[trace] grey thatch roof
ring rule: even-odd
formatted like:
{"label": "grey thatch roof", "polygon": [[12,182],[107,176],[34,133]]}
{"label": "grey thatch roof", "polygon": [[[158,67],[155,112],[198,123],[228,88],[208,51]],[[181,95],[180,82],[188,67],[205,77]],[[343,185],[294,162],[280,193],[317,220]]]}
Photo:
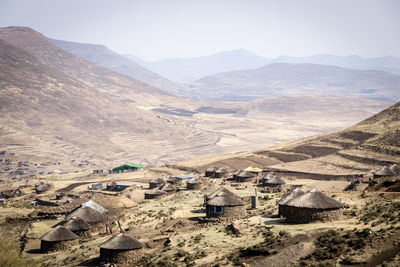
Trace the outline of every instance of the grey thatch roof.
{"label": "grey thatch roof", "polygon": [[163,179],[161,178],[157,178],[149,181],[151,182],[149,183],[158,184],[164,184],[167,182]]}
{"label": "grey thatch roof", "polygon": [[257,175],[251,172],[247,171],[240,171],[235,175],[242,178],[249,178],[256,177]]}
{"label": "grey thatch roof", "polygon": [[385,166],[384,167],[377,171],[376,171],[375,175],[386,176],[392,176],[396,175],[396,173],[392,171],[389,167]]}
{"label": "grey thatch roof", "polygon": [[215,172],[220,168],[216,167],[211,167],[207,169],[206,172]]}
{"label": "grey thatch roof", "polygon": [[212,193],[206,197],[207,199],[206,204],[214,206],[242,206],[246,204],[241,200],[241,198],[232,192],[225,188],[222,188]]}
{"label": "grey thatch roof", "polygon": [[87,207],[81,207],[71,212],[66,216],[65,220],[67,221],[76,216],[80,217],[88,223],[95,223],[102,222],[104,219],[104,215],[99,212],[91,208]]}
{"label": "grey thatch roof", "polygon": [[143,248],[144,246],[142,243],[128,235],[124,233],[119,234],[112,237],[100,246],[100,248],[104,249],[115,250],[131,250]]}
{"label": "grey thatch roof", "polygon": [[160,188],[162,191],[169,192],[176,191],[176,189],[172,184],[168,183],[164,185]]}
{"label": "grey thatch roof", "polygon": [[269,179],[265,180],[264,184],[279,185],[286,184],[286,182],[280,177],[275,175]]}
{"label": "grey thatch roof", "polygon": [[196,177],[191,179],[190,179],[186,182],[189,184],[202,184],[202,180],[198,177]]}
{"label": "grey thatch roof", "polygon": [[57,226],[56,228],[47,233],[40,237],[40,240],[47,241],[60,241],[73,240],[78,238],[78,236],[74,234],[71,230],[64,226]]}
{"label": "grey thatch roof", "polygon": [[89,224],[81,218],[77,216],[73,217],[69,220],[63,223],[63,225],[72,231],[85,231],[90,229],[91,228]]}
{"label": "grey thatch roof", "polygon": [[43,192],[48,190],[52,188],[53,186],[52,184],[46,183],[42,181],[38,182],[40,183],[35,184],[35,190],[38,192]]}
{"label": "grey thatch roof", "polygon": [[147,195],[161,195],[166,194],[166,192],[158,189],[153,189],[155,190],[151,190],[144,193]]}
{"label": "grey thatch roof", "polygon": [[101,213],[107,212],[107,208],[106,210],[104,207],[97,203],[91,200],[90,200],[86,202],[81,204],[82,207],[88,207],[93,209]]}
{"label": "grey thatch roof", "polygon": [[306,193],[299,188],[294,189],[292,192],[288,194],[278,201],[277,200],[277,204],[282,205],[286,204],[286,203],[294,198],[295,198],[301,195],[305,194]]}
{"label": "grey thatch roof", "polygon": [[343,204],[336,200],[315,189],[314,189],[309,192],[301,195],[288,201],[284,205],[295,207],[303,208],[324,209],[335,209],[342,208]]}
{"label": "grey thatch roof", "polygon": [[117,183],[113,180],[107,184],[107,186],[112,187],[118,186],[117,185]]}
{"label": "grey thatch roof", "polygon": [[400,167],[397,165],[395,164],[389,167],[389,169],[393,172],[397,174],[400,174]]}
{"label": "grey thatch roof", "polygon": [[214,172],[220,174],[224,174],[228,173],[228,169],[227,171],[226,169],[221,167],[222,168],[219,168]]}

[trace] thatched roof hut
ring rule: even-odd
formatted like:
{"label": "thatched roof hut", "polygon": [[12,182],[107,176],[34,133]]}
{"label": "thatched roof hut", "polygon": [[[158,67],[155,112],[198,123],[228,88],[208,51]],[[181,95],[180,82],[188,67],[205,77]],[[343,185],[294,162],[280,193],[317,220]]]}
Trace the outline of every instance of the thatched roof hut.
{"label": "thatched roof hut", "polygon": [[394,164],[388,168],[393,172],[397,174],[400,174],[400,167],[398,165]]}
{"label": "thatched roof hut", "polygon": [[166,193],[167,192],[157,189],[153,189],[155,190],[152,190],[145,192],[145,199],[158,199],[165,195]]}
{"label": "thatched roof hut", "polygon": [[46,183],[42,181],[38,182],[40,183],[35,184],[35,190],[37,194],[40,194],[45,192],[49,190],[54,187],[52,184]]}
{"label": "thatched roof hut", "polygon": [[393,171],[389,168],[390,167],[385,166],[383,167],[379,170],[374,173],[374,178],[385,177],[395,176],[397,174]]}
{"label": "thatched roof hut", "polygon": [[282,185],[287,183],[280,177],[275,175],[270,178],[271,179],[266,179],[264,180],[264,184],[268,186],[277,186]]}
{"label": "thatched roof hut", "polygon": [[77,216],[73,217],[69,220],[64,222],[63,225],[64,226],[66,227],[74,233],[79,236],[88,236],[88,230],[90,230],[91,226],[85,221],[81,218]]}
{"label": "thatched roof hut", "polygon": [[43,252],[62,250],[65,250],[69,248],[76,243],[77,238],[78,240],[78,236],[71,231],[71,230],[64,226],[57,226],[57,227],[49,232],[48,232],[41,237],[40,238],[41,242],[41,246],[40,250]]}
{"label": "thatched roof hut", "polygon": [[108,183],[107,182],[106,189],[109,190],[113,190],[117,185],[117,183],[113,180],[111,181]]}
{"label": "thatched roof hut", "polygon": [[99,204],[91,200],[90,200],[86,202],[81,204],[82,207],[88,207],[97,211],[101,213],[107,212],[107,209],[102,206]]}
{"label": "thatched roof hut", "polygon": [[151,189],[156,188],[158,188],[165,184],[167,182],[164,179],[160,178],[155,178],[157,179],[150,180],[149,184],[149,188]]}
{"label": "thatched roof hut", "polygon": [[208,168],[205,172],[205,177],[214,177],[215,173],[218,169],[218,167],[212,167]]}
{"label": "thatched roof hut", "polygon": [[288,202],[294,198],[298,197],[301,195],[305,194],[306,193],[299,188],[297,188],[282,198],[278,201],[277,202],[279,211],[278,212],[279,216],[285,216],[285,209],[284,205]]}
{"label": "thatched roof hut", "polygon": [[194,178],[193,178],[187,181],[187,189],[190,190],[200,190],[202,188],[203,182],[200,177],[196,177]]}
{"label": "thatched roof hut", "polygon": [[285,211],[284,211],[287,222],[302,223],[306,223],[317,220],[324,221],[329,221],[337,219],[341,214],[341,208],[343,208],[343,204],[336,200],[315,189],[305,193],[291,199],[285,203],[280,205],[285,206]]}
{"label": "thatched roof hut", "polygon": [[65,219],[67,221],[77,216],[81,218],[85,221],[90,224],[97,224],[103,222],[105,218],[104,219],[104,215],[96,210],[93,209],[88,207],[81,207],[79,208],[74,210],[67,215]]}
{"label": "thatched roof hut", "polygon": [[236,218],[241,217],[246,214],[245,204],[241,198],[229,190],[225,188],[217,189],[217,190],[206,196],[206,209],[207,217],[227,217]]}
{"label": "thatched roof hut", "polygon": [[263,170],[257,167],[251,166],[249,167],[248,167],[244,170],[246,171],[253,172],[251,173],[258,174],[262,172],[262,171]]}
{"label": "thatched roof hut", "polygon": [[159,189],[168,193],[171,193],[176,192],[176,189],[172,184],[168,183],[164,185]]}
{"label": "thatched roof hut", "polygon": [[213,177],[216,178],[220,178],[227,177],[227,176],[229,173],[227,169],[220,167],[222,168],[218,168],[215,172]]}
{"label": "thatched roof hut", "polygon": [[142,243],[135,239],[125,233],[121,233],[112,237],[100,246],[100,259],[102,262],[117,263],[125,263],[134,264],[139,261],[143,254],[142,249],[144,246]]}
{"label": "thatched roof hut", "polygon": [[245,171],[241,170],[234,174],[233,175],[233,179],[237,182],[249,182],[253,180],[257,175],[251,172],[247,171]]}

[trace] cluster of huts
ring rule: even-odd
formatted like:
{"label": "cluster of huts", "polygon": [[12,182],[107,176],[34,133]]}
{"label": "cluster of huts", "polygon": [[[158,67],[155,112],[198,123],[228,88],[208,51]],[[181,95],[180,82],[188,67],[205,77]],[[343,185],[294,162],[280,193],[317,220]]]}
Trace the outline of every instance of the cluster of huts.
{"label": "cluster of huts", "polygon": [[385,166],[375,172],[374,171],[373,177],[375,178],[386,177],[390,177],[400,175],[400,168],[398,165],[394,164],[390,166]]}
{"label": "cluster of huts", "polygon": [[[79,207],[69,213],[61,223],[56,224],[52,230],[40,237],[41,244],[40,248],[41,252],[48,252],[62,250],[68,250],[72,246],[77,244],[80,240],[84,240],[91,236],[91,231],[100,227],[105,220],[107,215],[107,209],[95,202],[91,200],[84,203]],[[139,260],[143,253],[141,249],[145,246],[142,243],[125,233],[121,233],[113,236],[104,243],[100,245],[100,259],[102,262],[117,263],[126,262],[133,263]]]}
{"label": "cluster of huts", "polygon": [[163,178],[158,178],[154,179],[149,182],[149,191],[145,192],[145,199],[158,199],[164,196],[178,191],[184,189],[184,182],[186,179],[186,190],[200,190],[203,186],[204,182],[201,178],[191,175],[186,176],[171,177]]}

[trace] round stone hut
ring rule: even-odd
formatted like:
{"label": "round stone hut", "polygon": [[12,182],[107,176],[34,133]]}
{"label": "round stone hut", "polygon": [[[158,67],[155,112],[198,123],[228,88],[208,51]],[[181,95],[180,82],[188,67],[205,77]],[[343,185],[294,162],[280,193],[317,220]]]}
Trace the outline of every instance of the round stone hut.
{"label": "round stone hut", "polygon": [[90,226],[86,221],[81,218],[77,216],[73,217],[69,220],[63,223],[63,226],[67,227],[70,230],[75,234],[80,237],[90,237],[89,231],[91,227]]}
{"label": "round stone hut", "polygon": [[286,217],[286,208],[287,206],[285,204],[290,201],[290,200],[306,193],[299,188],[296,188],[291,192],[278,201],[277,200],[278,208],[278,215],[281,217]]}
{"label": "round stone hut", "polygon": [[35,190],[37,194],[40,194],[45,192],[53,188],[54,186],[52,184],[46,183],[42,181],[38,182],[40,183],[35,184]]}
{"label": "round stone hut", "polygon": [[164,185],[159,189],[162,191],[166,192],[168,194],[176,192],[176,189],[172,184],[168,183]]}
{"label": "round stone hut", "polygon": [[314,221],[332,221],[338,219],[342,214],[343,204],[336,200],[315,189],[314,189],[309,192],[293,198],[283,204],[284,208],[284,213],[287,222],[296,223],[308,223]]}
{"label": "round stone hut", "polygon": [[134,265],[140,260],[143,255],[143,249],[144,245],[139,241],[124,233],[120,233],[112,237],[100,246],[100,258],[101,262],[116,263],[122,263],[127,264]]}
{"label": "round stone hut", "polygon": [[85,206],[79,208],[72,211],[66,216],[65,221],[68,221],[74,217],[79,217],[89,224],[92,225],[96,225],[103,222],[104,220],[104,215],[101,213],[89,207]]}
{"label": "round stone hut", "polygon": [[203,184],[202,180],[198,177],[194,177],[196,178],[193,178],[187,181],[187,189],[190,190],[200,190],[202,188]]}
{"label": "round stone hut", "polygon": [[397,174],[389,168],[390,167],[384,166],[384,167],[374,173],[373,177],[375,178],[386,177],[394,176]]}
{"label": "round stone hut", "polygon": [[283,188],[286,183],[282,178],[276,175],[271,175],[270,177],[266,176],[270,179],[263,179],[263,183],[262,185],[271,193],[276,193],[281,192]]}
{"label": "round stone hut", "polygon": [[210,194],[206,196],[206,217],[238,218],[242,217],[246,215],[246,211],[245,204],[241,198],[232,192],[225,188],[221,188]]}
{"label": "round stone hut", "polygon": [[71,230],[64,226],[57,226],[56,228],[45,234],[41,237],[40,236],[41,244],[40,248],[41,252],[46,252],[62,250],[66,250],[77,243],[78,236],[74,234]]}
{"label": "round stone hut", "polygon": [[213,177],[216,178],[223,178],[227,177],[229,173],[227,169],[220,167],[222,168],[217,169],[215,172]]}
{"label": "round stone hut", "polygon": [[157,178],[152,180],[149,182],[149,188],[151,189],[158,188],[164,185],[167,182],[163,179],[161,178]]}
{"label": "round stone hut", "polygon": [[145,199],[159,199],[163,197],[166,193],[167,192],[157,189],[153,189],[155,190],[152,190],[145,192]]}
{"label": "round stone hut", "polygon": [[233,180],[235,180],[237,182],[249,182],[253,181],[256,176],[258,176],[253,173],[248,171],[239,171],[233,175]]}
{"label": "round stone hut", "polygon": [[218,169],[218,167],[212,167],[208,168],[205,172],[205,177],[209,177],[213,178],[215,174],[215,173]]}

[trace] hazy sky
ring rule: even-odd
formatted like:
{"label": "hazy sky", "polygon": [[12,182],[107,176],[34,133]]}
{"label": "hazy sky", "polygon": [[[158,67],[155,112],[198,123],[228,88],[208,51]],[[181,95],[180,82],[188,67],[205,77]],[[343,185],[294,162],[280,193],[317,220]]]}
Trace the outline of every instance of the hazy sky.
{"label": "hazy sky", "polygon": [[121,54],[129,53],[150,60],[172,57],[190,57],[207,55],[226,50],[245,49],[266,57],[274,57],[282,55],[303,56],[324,53],[343,55],[357,54],[366,57],[372,57],[389,55],[400,56],[400,0],[278,0],[274,1],[242,0],[113,0],[0,0],[0,27],[13,25],[30,27],[52,38],[72,41],[103,44]]}

